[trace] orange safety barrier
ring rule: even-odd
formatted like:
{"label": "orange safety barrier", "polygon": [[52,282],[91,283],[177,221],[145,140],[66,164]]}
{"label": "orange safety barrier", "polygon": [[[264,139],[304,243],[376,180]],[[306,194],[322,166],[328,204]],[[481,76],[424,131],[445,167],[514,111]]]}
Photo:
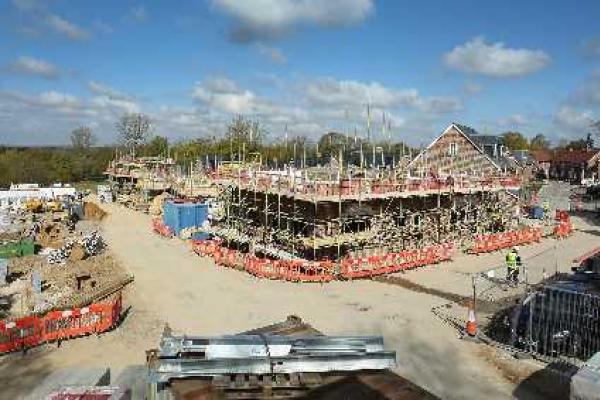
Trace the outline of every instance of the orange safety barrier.
{"label": "orange safety barrier", "polygon": [[573,225],[569,219],[568,221],[564,221],[560,222],[557,226],[554,227],[554,233],[557,238],[560,239],[567,237],[571,235],[573,231]]}
{"label": "orange safety barrier", "polygon": [[205,256],[209,256],[213,254],[217,249],[219,247],[220,241],[216,240],[196,240],[191,241],[192,245],[192,249],[196,254]]}
{"label": "orange safety barrier", "polygon": [[152,230],[156,233],[165,237],[169,238],[174,236],[174,233],[172,229],[167,226],[158,218],[154,218],[151,223]]}
{"label": "orange safety barrier", "polygon": [[60,311],[52,311],[43,316],[28,316],[16,319],[0,320],[0,353],[6,353],[25,349],[49,342],[68,339],[106,331],[119,324],[122,308],[122,301],[120,293],[115,300],[107,302],[93,304],[86,307]]}
{"label": "orange safety barrier", "polygon": [[564,210],[558,210],[557,208],[555,215],[555,220],[558,221],[569,221],[570,219],[570,217],[568,211]]}
{"label": "orange safety barrier", "polygon": [[467,251],[472,254],[477,254],[486,252],[490,252],[519,245],[528,244],[535,242],[539,242],[541,239],[541,228],[525,228],[518,231],[511,231],[493,234],[475,236],[474,245]]}
{"label": "orange safety barrier", "polygon": [[312,262],[300,260],[274,260],[247,255],[243,256],[241,252],[221,246],[213,241],[203,241],[199,240],[192,243],[194,252],[201,255],[212,255],[216,264],[228,267],[236,268],[240,267],[252,275],[264,278],[303,282],[327,282],[334,279],[333,270],[333,263],[324,261],[322,262]]}
{"label": "orange safety barrier", "polygon": [[434,264],[451,259],[454,252],[454,246],[450,243],[445,244],[430,246],[423,249],[413,250],[407,250],[396,253],[391,253],[381,256],[372,256],[364,258],[346,259],[342,261],[342,266],[341,277],[349,279],[356,279],[370,277],[392,273],[421,266]]}
{"label": "orange safety barrier", "polygon": [[355,258],[346,258],[340,261],[341,269],[339,274],[335,274],[335,263],[330,261],[282,260],[274,260],[254,256],[248,254],[244,255],[239,251],[220,246],[220,242],[213,240],[194,240],[192,244],[193,251],[200,255],[208,255],[212,256],[216,264],[228,267],[242,268],[251,275],[268,279],[285,280],[295,282],[328,282],[338,278],[364,278],[437,263],[451,259],[454,253],[453,243],[431,246],[424,249],[405,251],[378,256]]}

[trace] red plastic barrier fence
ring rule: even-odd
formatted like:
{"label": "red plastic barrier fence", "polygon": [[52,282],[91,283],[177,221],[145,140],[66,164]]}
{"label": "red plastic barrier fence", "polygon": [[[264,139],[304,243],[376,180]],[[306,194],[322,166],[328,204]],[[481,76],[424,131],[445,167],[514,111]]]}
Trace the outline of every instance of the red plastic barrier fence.
{"label": "red plastic barrier fence", "polygon": [[447,243],[445,244],[430,246],[422,249],[412,250],[407,250],[395,253],[389,253],[385,255],[356,258],[346,258],[342,263],[341,277],[348,279],[354,279],[365,278],[397,272],[422,266],[434,264],[451,259],[454,252],[453,244]]}
{"label": "red plastic barrier fence", "polygon": [[572,221],[569,220],[565,221],[561,221],[558,225],[554,227],[554,232],[555,236],[559,239],[565,238],[571,235],[573,231],[573,226]]}
{"label": "red plastic barrier fence", "polygon": [[365,278],[436,263],[452,259],[454,252],[454,246],[450,243],[428,247],[424,249],[405,251],[383,255],[358,258],[346,258],[341,261],[341,269],[340,273],[335,272],[335,263],[328,261],[287,260],[274,260],[254,256],[248,254],[244,255],[236,250],[222,247],[219,242],[211,240],[196,240],[192,242],[193,251],[200,255],[212,256],[216,264],[232,268],[242,268],[248,273],[261,278],[299,282],[328,282],[338,278],[351,279]]}
{"label": "red plastic barrier fence", "polygon": [[159,218],[156,218],[152,220],[151,225],[153,231],[158,234],[162,236],[170,238],[174,236],[174,233],[172,229],[164,224]]}
{"label": "red plastic barrier fence", "polygon": [[93,333],[99,333],[107,331],[119,323],[122,309],[121,294],[114,301],[98,303],[85,307],[68,310],[50,312],[43,316],[29,316],[16,319],[0,320],[0,353],[6,353],[36,346],[48,342],[73,338]]}
{"label": "red plastic barrier fence", "polygon": [[473,246],[467,251],[472,254],[476,254],[494,251],[519,245],[529,244],[535,242],[539,242],[541,239],[541,228],[526,228],[516,231],[510,231],[493,234],[481,235],[476,236]]}
{"label": "red plastic barrier fence", "polygon": [[555,219],[557,221],[570,221],[570,217],[568,211],[566,210],[557,210],[559,209],[556,210]]}

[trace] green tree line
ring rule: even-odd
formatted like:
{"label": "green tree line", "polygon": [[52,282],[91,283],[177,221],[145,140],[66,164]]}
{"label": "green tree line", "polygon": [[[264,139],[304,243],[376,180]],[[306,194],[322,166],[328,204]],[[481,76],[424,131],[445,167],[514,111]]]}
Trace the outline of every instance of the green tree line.
{"label": "green tree line", "polygon": [[114,156],[114,147],[95,147],[76,151],[72,148],[50,148],[0,147],[0,187],[6,187],[13,183],[38,183],[44,185],[59,182],[75,182],[102,179],[103,173],[108,163]]}
{"label": "green tree line", "polygon": [[[360,138],[335,132],[324,133],[317,141],[311,141],[305,136],[285,136],[273,141],[265,141],[267,130],[257,121],[238,116],[227,125],[224,135],[187,140],[171,143],[163,136],[150,136],[151,120],[143,114],[124,114],[115,125],[119,144],[101,147],[95,146],[96,138],[89,126],[81,126],[70,133],[71,146],[48,148],[0,146],[0,187],[6,187],[13,183],[30,182],[44,184],[59,182],[73,182],[103,179],[103,172],[117,152],[138,156],[169,156],[182,165],[204,159],[260,161],[264,164],[281,166],[285,164],[305,165],[324,164],[342,156],[344,161],[356,164],[372,165],[373,161],[378,165],[412,157],[420,150],[411,148],[402,142],[384,141],[372,143]],[[506,146],[511,150],[536,150],[550,148],[550,141],[541,133],[530,140],[520,132],[507,132],[501,135]],[[558,143],[560,148],[582,148],[594,146],[591,133],[587,138]],[[591,126],[600,133],[600,122]]]}

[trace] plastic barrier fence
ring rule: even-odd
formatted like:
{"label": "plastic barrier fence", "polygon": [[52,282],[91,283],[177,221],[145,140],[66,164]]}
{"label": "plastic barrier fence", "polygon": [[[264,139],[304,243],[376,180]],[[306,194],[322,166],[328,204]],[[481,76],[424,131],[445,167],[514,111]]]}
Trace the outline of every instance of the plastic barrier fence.
{"label": "plastic barrier fence", "polygon": [[104,332],[119,324],[122,307],[121,294],[114,301],[100,303],[96,303],[86,307],[60,311],[52,311],[43,316],[29,316],[16,319],[8,319],[0,321],[0,354],[20,350],[49,342],[68,339],[95,333]]}
{"label": "plastic barrier fence", "polygon": [[242,270],[260,278],[283,280],[295,282],[327,282],[337,279],[353,279],[366,278],[437,263],[451,259],[454,253],[454,246],[450,243],[432,246],[422,249],[405,251],[383,255],[358,258],[346,258],[341,261],[341,271],[336,271],[337,264],[330,261],[284,260],[273,260],[246,254],[221,246],[219,242],[211,240],[194,240],[192,244],[194,252],[200,255],[212,257],[217,264]]}
{"label": "plastic barrier fence", "polygon": [[162,236],[170,238],[174,236],[174,234],[173,230],[164,224],[160,219],[156,218],[152,220],[151,225],[153,231],[158,234]]}
{"label": "plastic barrier fence", "polygon": [[559,222],[557,226],[554,227],[554,233],[556,237],[556,238],[560,239],[565,238],[569,236],[573,233],[574,228],[572,222],[569,220],[565,221],[563,221]]}
{"label": "plastic barrier fence", "polygon": [[494,251],[519,245],[529,244],[540,241],[542,233],[541,228],[525,228],[517,231],[511,231],[485,235],[480,235],[476,236],[474,245],[467,251],[472,254],[476,254]]}
{"label": "plastic barrier fence", "polygon": [[350,279],[367,278],[375,276],[387,274],[428,265],[434,264],[451,259],[454,253],[454,246],[450,243],[435,245],[420,249],[402,251],[379,256],[373,256],[357,258],[347,258],[343,260],[341,275],[343,278]]}

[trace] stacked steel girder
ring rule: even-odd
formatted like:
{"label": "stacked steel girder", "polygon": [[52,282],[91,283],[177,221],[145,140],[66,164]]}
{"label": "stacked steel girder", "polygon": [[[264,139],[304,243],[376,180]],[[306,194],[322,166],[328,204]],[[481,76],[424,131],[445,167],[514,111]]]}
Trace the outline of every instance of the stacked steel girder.
{"label": "stacked steel girder", "polygon": [[169,383],[175,380],[190,378],[205,378],[214,379],[220,376],[243,375],[274,376],[284,374],[301,374],[367,370],[385,370],[396,366],[395,352],[384,350],[382,337],[372,336],[314,336],[296,337],[259,334],[255,335],[239,335],[212,337],[163,336],[159,349],[149,356],[149,379],[157,399],[162,398],[160,394]]}

